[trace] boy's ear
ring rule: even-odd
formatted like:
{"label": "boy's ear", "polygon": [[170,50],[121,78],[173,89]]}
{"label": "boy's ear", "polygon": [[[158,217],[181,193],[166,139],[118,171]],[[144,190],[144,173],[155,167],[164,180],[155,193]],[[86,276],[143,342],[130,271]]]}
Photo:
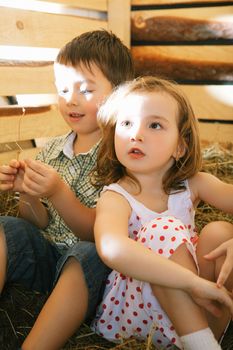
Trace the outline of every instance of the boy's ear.
{"label": "boy's ear", "polygon": [[183,141],[180,141],[178,145],[176,150],[173,155],[174,159],[177,161],[182,157],[184,156],[186,149],[185,145]]}

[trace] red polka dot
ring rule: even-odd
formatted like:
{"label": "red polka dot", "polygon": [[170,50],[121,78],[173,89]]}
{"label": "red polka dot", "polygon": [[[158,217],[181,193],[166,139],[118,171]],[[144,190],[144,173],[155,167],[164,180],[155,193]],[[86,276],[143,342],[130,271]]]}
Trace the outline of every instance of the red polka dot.
{"label": "red polka dot", "polygon": [[143,330],[139,327],[136,328],[137,332],[141,332]]}
{"label": "red polka dot", "polygon": [[157,226],[157,224],[153,224],[152,227],[152,228],[156,228]]}
{"label": "red polka dot", "polygon": [[116,300],[115,303],[115,305],[119,305],[119,300]]}
{"label": "red polka dot", "polygon": [[111,330],[112,329],[112,325],[110,323],[107,327],[108,330]]}
{"label": "red polka dot", "polygon": [[140,217],[138,216],[136,216],[137,220],[140,220]]}
{"label": "red polka dot", "polygon": [[129,303],[127,302],[125,303],[126,307],[129,307]]}
{"label": "red polka dot", "polygon": [[133,322],[129,319],[127,319],[127,323],[130,324]]}
{"label": "red polka dot", "polygon": [[109,314],[111,316],[113,312],[114,311],[110,311]]}
{"label": "red polka dot", "polygon": [[181,230],[184,230],[184,227],[181,225],[179,226]]}
{"label": "red polka dot", "polygon": [[105,323],[105,320],[104,319],[100,319],[100,323],[103,323],[101,324]]}
{"label": "red polka dot", "polygon": [[164,227],[163,225],[163,229],[166,230],[169,228],[166,224]]}
{"label": "red polka dot", "polygon": [[115,336],[116,339],[120,338],[120,334],[118,333],[116,333]]}
{"label": "red polka dot", "polygon": [[124,326],[122,326],[122,330],[125,331],[126,331],[126,327]]}
{"label": "red polka dot", "polygon": [[136,235],[138,232],[139,231],[134,230],[133,233],[134,234]]}
{"label": "red polka dot", "polygon": [[139,308],[143,309],[144,307],[144,303],[140,303],[142,304],[139,304]]}
{"label": "red polka dot", "polygon": [[176,239],[176,237],[174,235],[172,238],[171,236],[171,241],[175,241]]}
{"label": "red polka dot", "polygon": [[165,240],[165,237],[164,236],[160,236],[160,240],[163,241]]}
{"label": "red polka dot", "polygon": [[148,321],[146,320],[141,321],[144,323],[142,324],[148,324]]}
{"label": "red polka dot", "polygon": [[155,220],[161,220],[163,218],[159,217]]}
{"label": "red polka dot", "polygon": [[115,319],[117,322],[120,320],[119,316],[116,316]]}
{"label": "red polka dot", "polygon": [[175,221],[171,219],[167,220],[170,222],[174,222]]}
{"label": "red polka dot", "polygon": [[144,243],[146,242],[146,238],[142,238],[141,242]]}
{"label": "red polka dot", "polygon": [[163,249],[159,249],[158,252],[159,254],[163,254]]}
{"label": "red polka dot", "polygon": [[152,306],[150,302],[148,302],[147,305],[148,308],[152,308],[150,307]]}
{"label": "red polka dot", "polygon": [[122,309],[121,312],[123,315],[125,313],[124,309]]}
{"label": "red polka dot", "polygon": [[135,298],[135,297],[132,293],[131,296],[130,296],[133,301]]}
{"label": "red polka dot", "polygon": [[133,314],[136,318],[138,315],[139,314],[135,311],[134,310]]}
{"label": "red polka dot", "polygon": [[175,343],[176,342],[176,338],[173,337],[171,340],[172,343]]}
{"label": "red polka dot", "polygon": [[177,227],[174,228],[176,229],[174,230],[179,231],[179,228]]}
{"label": "red polka dot", "polygon": [[174,330],[175,329],[173,325],[172,327],[171,325],[170,330]]}
{"label": "red polka dot", "polygon": [[114,301],[115,299],[115,297],[111,297],[111,299],[109,300]]}
{"label": "red polka dot", "polygon": [[154,236],[152,234],[150,237],[150,240],[153,240]]}
{"label": "red polka dot", "polygon": [[103,309],[106,309],[107,308],[106,304],[104,304],[102,305]]}
{"label": "red polka dot", "polygon": [[175,252],[173,251],[175,250],[171,249],[169,250],[170,254],[173,254]]}
{"label": "red polka dot", "polygon": [[139,292],[141,292],[141,288],[140,287],[136,287],[136,291]]}
{"label": "red polka dot", "polygon": [[125,296],[125,292],[123,290],[122,295],[124,298]]}
{"label": "red polka dot", "polygon": [[160,314],[156,317],[160,320],[164,317],[162,316],[164,315]]}

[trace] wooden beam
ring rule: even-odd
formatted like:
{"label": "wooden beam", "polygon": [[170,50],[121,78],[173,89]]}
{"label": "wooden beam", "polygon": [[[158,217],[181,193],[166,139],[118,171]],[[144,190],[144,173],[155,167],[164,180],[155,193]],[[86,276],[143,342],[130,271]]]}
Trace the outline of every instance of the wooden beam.
{"label": "wooden beam", "polygon": [[118,36],[124,43],[127,47],[130,47],[130,0],[108,0],[108,29],[110,30]]}
{"label": "wooden beam", "polygon": [[99,29],[102,28],[107,29],[107,21],[84,18],[68,15],[63,15],[38,12],[8,8],[1,7],[0,16],[0,45],[12,45],[27,46],[42,47],[59,48],[76,36],[86,31]]}
{"label": "wooden beam", "polygon": [[8,142],[12,142],[25,140],[36,139],[35,138],[56,136],[64,134],[68,132],[69,128],[58,111],[56,106],[48,106],[50,107],[30,108],[25,107],[25,115],[23,115],[22,108],[19,107],[14,109],[15,111],[11,116],[9,116],[9,110],[4,107],[0,107],[0,137],[1,143]]}

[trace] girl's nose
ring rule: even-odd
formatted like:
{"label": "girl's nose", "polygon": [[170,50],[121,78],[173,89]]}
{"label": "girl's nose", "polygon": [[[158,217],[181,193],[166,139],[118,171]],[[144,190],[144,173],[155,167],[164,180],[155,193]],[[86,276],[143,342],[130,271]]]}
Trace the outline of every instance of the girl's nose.
{"label": "girl's nose", "polygon": [[143,142],[144,140],[144,138],[141,132],[139,131],[131,135],[130,139],[132,142],[136,141]]}

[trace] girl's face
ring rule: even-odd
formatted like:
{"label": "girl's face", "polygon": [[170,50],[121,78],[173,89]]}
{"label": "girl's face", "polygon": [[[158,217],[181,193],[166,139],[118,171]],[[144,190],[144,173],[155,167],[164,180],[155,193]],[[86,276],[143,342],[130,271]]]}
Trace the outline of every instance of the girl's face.
{"label": "girl's face", "polygon": [[179,135],[177,123],[178,121],[178,106],[176,100],[166,92],[151,92],[149,93],[134,93],[126,97],[121,104],[117,117],[115,133],[115,147],[118,160],[134,175],[158,172],[162,175],[171,167],[176,157],[180,156],[178,151]]}

